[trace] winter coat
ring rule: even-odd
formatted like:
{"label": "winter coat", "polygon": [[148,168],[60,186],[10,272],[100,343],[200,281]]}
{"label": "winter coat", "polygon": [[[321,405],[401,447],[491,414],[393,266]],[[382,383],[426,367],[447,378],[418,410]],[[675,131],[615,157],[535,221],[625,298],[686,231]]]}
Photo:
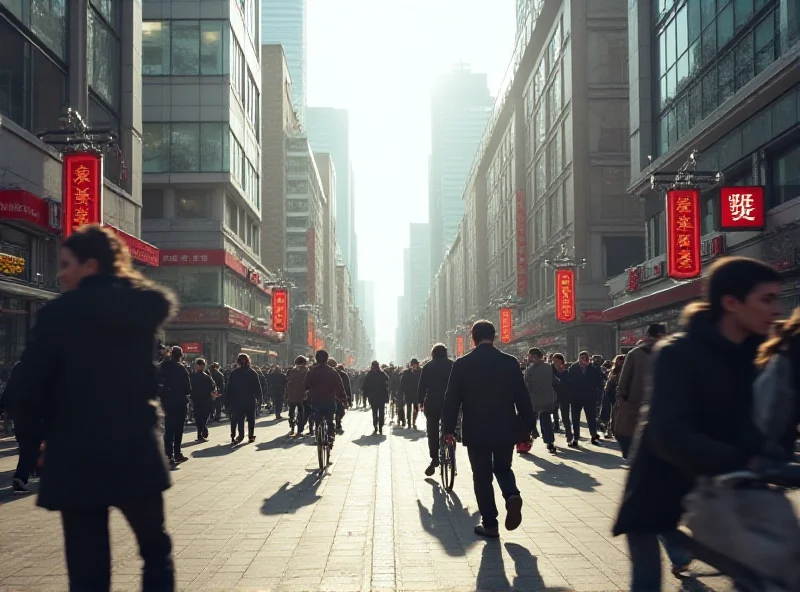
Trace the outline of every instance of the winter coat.
{"label": "winter coat", "polygon": [[220,396],[224,397],[226,393],[226,380],[224,375],[217,369],[213,369],[208,372],[214,381],[217,390],[220,394]]}
{"label": "winter coat", "polygon": [[462,428],[463,445],[478,450],[489,451],[515,446],[523,430],[529,433],[535,426],[535,416],[517,359],[500,351],[491,344],[481,344],[454,362],[445,396],[442,418],[443,434],[454,434],[460,410],[463,411]]}
{"label": "winter coat", "polygon": [[374,407],[388,403],[389,389],[389,376],[379,369],[373,370],[367,373],[362,382],[361,390],[367,398],[371,406]]}
{"label": "winter coat", "polygon": [[432,358],[422,369],[419,381],[418,390],[418,399],[420,403],[424,405],[426,414],[437,416],[441,414],[443,407],[445,394],[453,365],[454,362],[445,356]]}
{"label": "winter coat", "polygon": [[185,414],[191,391],[191,383],[188,370],[179,362],[168,359],[160,363],[160,374],[161,388],[159,392],[159,397],[165,412],[170,413]]}
{"label": "winter coat", "polygon": [[337,369],[337,372],[341,378],[347,399],[348,403],[352,403],[352,390],[350,378],[346,372]]}
{"label": "winter coat", "polygon": [[420,370],[415,371],[410,368],[402,372],[400,379],[400,390],[406,404],[413,403],[419,403],[418,395],[419,385],[421,374]]}
{"label": "winter coat", "polygon": [[288,381],[286,375],[278,369],[269,373],[268,375],[270,392],[272,396],[281,397],[284,395],[286,390]]}
{"label": "winter coat", "polygon": [[[137,287],[125,279],[97,275],[84,278],[75,290],[63,294],[39,310],[35,328],[5,394],[9,407],[19,411],[29,421],[46,420],[44,464],[37,505],[52,510],[107,507],[147,498],[166,490],[170,485],[163,447],[157,427],[158,415],[154,402],[159,388],[159,373],[153,359],[153,342],[158,329],[171,314],[174,304],[170,295],[156,287]],[[99,347],[114,349],[114,355],[92,355]],[[86,479],[99,472],[102,483],[89,486]]]}
{"label": "winter coat", "polygon": [[344,404],[347,400],[342,381],[337,371],[326,364],[318,364],[311,367],[307,372],[304,383],[308,396],[309,403],[313,405],[318,404],[332,404],[338,401]]}
{"label": "winter coat", "polygon": [[213,401],[213,394],[216,390],[216,386],[210,375],[206,371],[200,372],[195,371],[190,374],[190,379],[192,388],[191,395],[191,399],[195,407],[207,407],[211,405]]}
{"label": "winter coat", "polygon": [[632,451],[634,455],[613,534],[638,533],[662,533],[675,528],[682,513],[681,500],[693,488],[696,477],[717,475],[743,469],[751,457],[762,452],[764,441],[752,419],[752,386],[756,373],[754,361],[759,339],[737,344],[730,342],[718,332],[707,311],[701,310],[694,313],[688,321],[687,332],[674,335],[662,341],[655,347],[651,380],[652,397],[643,407]]}
{"label": "winter coat", "polygon": [[554,387],[558,380],[555,376],[551,366],[543,362],[535,362],[527,367],[525,373],[525,383],[529,393],[534,412],[551,413],[555,410],[556,398]]}
{"label": "winter coat", "polygon": [[570,402],[583,403],[594,405],[599,401],[604,387],[605,381],[603,375],[598,366],[594,364],[590,363],[583,369],[578,361],[572,364],[567,372],[567,389],[569,393]]}
{"label": "winter coat", "polygon": [[261,400],[262,394],[261,384],[258,373],[251,366],[240,366],[232,371],[228,380],[227,389],[228,406],[232,410],[238,412],[242,412],[250,410],[254,408],[257,402]]}
{"label": "winter coat", "polygon": [[305,394],[306,394],[304,382],[308,369],[306,365],[291,368],[287,373],[287,394],[288,402],[292,404],[301,404],[305,399]]}
{"label": "winter coat", "polygon": [[615,409],[614,432],[617,436],[633,437],[635,431],[640,409],[645,401],[646,391],[651,379],[651,371],[652,355],[654,343],[646,341],[629,352],[626,357],[616,387],[617,404]]}

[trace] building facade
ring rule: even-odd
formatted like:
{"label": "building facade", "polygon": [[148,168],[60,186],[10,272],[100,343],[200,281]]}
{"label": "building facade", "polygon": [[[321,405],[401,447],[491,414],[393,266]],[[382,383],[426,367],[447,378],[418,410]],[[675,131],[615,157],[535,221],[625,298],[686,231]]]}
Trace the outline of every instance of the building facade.
{"label": "building facade", "polygon": [[152,278],[175,289],[183,309],[167,331],[167,341],[186,345],[187,351],[223,362],[232,361],[241,350],[267,361],[270,345],[280,338],[271,331],[271,273],[262,265],[260,244],[262,212],[261,163],[261,70],[259,44],[259,4],[253,0],[233,3],[200,1],[175,3],[170,1],[146,0],[142,3],[143,237],[161,248],[160,267],[151,273]]}
{"label": "building facade", "polygon": [[278,44],[283,45],[289,69],[292,85],[292,103],[297,113],[297,117],[304,128],[306,123],[307,89],[307,0],[245,0],[249,2],[261,2],[261,43],[266,45]]}
{"label": "building facade", "polygon": [[649,178],[652,173],[675,171],[686,162],[691,151],[697,150],[697,170],[724,173],[724,185],[764,186],[766,198],[766,228],[761,232],[721,232],[718,221],[723,207],[716,187],[701,192],[701,253],[704,267],[722,254],[749,256],[770,262],[785,275],[782,300],[786,314],[798,305],[800,276],[800,97],[798,60],[800,56],[800,16],[796,2],[784,0],[742,0],[710,2],[698,0],[664,0],[652,3],[637,3],[629,8],[631,101],[630,122],[631,154],[629,192],[640,195],[644,203],[645,245],[636,264],[609,282],[610,305],[604,316],[617,330],[617,346],[623,350],[636,344],[650,322],[665,322],[670,332],[678,327],[680,309],[690,300],[701,295],[700,281],[677,282],[666,278],[665,259],[667,246],[664,193],[650,189]]}
{"label": "building facade", "polygon": [[[156,249],[135,239],[141,234],[142,125],[141,120],[141,36],[135,24],[141,21],[141,2],[126,0],[110,3],[97,0],[39,3],[0,0],[0,170],[0,364],[0,381],[20,357],[41,305],[58,295],[57,270],[58,242],[61,237],[62,155],[36,137],[40,132],[59,129],[68,106],[76,110],[91,127],[111,130],[118,136],[122,157],[105,155],[102,222],[116,228],[139,260],[157,264]],[[127,177],[120,174],[124,167]]]}

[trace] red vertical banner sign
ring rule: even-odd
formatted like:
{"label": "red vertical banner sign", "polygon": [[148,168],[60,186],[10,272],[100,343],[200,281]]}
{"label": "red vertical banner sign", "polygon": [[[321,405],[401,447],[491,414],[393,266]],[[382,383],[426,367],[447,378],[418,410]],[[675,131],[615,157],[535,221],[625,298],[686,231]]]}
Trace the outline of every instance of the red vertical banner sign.
{"label": "red vertical banner sign", "polygon": [[314,228],[308,228],[306,236],[307,258],[307,283],[308,289],[307,302],[312,304],[316,302],[316,247],[315,232]]}
{"label": "red vertical banner sign", "polygon": [[720,187],[720,228],[727,231],[736,230],[762,230],[765,226],[765,200],[764,187],[760,186],[740,187]]}
{"label": "red vertical banner sign", "polygon": [[699,276],[701,272],[701,239],[700,216],[700,192],[696,189],[676,189],[667,191],[666,210],[667,240],[667,263],[668,277],[675,279],[691,279]]}
{"label": "red vertical banner sign", "polygon": [[308,320],[307,343],[308,347],[313,347],[315,342],[315,331],[314,318],[309,313]]}
{"label": "red vertical banner sign", "polygon": [[279,333],[283,333],[287,332],[288,328],[289,300],[288,290],[284,289],[274,289],[272,296],[272,320],[273,330]]}
{"label": "red vertical banner sign", "polygon": [[509,308],[500,308],[500,335],[501,343],[507,344],[511,342],[513,327],[513,311]]}
{"label": "red vertical banner sign", "polygon": [[525,192],[519,189],[515,194],[516,204],[516,245],[517,267],[517,283],[516,290],[517,296],[522,297],[527,296],[528,278],[528,259],[527,254],[528,250],[527,231],[527,204]]}
{"label": "red vertical banner sign", "polygon": [[464,354],[464,337],[460,335],[456,337],[456,354],[458,358]]}
{"label": "red vertical banner sign", "polygon": [[558,321],[566,323],[574,321],[576,316],[575,307],[575,271],[572,269],[558,269],[555,273],[556,297],[556,317]]}
{"label": "red vertical banner sign", "polygon": [[70,235],[82,225],[102,223],[103,171],[102,155],[91,152],[74,152],[63,154],[63,193],[62,197],[63,233],[64,239]]}

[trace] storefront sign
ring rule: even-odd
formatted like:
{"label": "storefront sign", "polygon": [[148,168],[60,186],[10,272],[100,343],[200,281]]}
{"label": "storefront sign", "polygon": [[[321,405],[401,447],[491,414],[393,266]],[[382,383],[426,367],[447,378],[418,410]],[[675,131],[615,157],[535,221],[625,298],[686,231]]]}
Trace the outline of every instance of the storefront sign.
{"label": "storefront sign", "polygon": [[643,285],[662,278],[664,274],[664,261],[660,260],[648,261],[641,265],[627,269],[627,275],[626,292],[637,292]]}
{"label": "storefront sign", "polygon": [[159,267],[159,251],[157,247],[145,242],[138,238],[128,234],[109,224],[105,224],[104,226],[114,231],[119,238],[127,247],[133,259],[142,263],[155,267]]}
{"label": "storefront sign", "polygon": [[227,309],[227,324],[238,329],[249,330],[251,329],[252,321],[248,315],[231,309]]}
{"label": "storefront sign", "polygon": [[198,342],[190,342],[186,343],[182,343],[182,347],[184,354],[198,354],[202,353],[202,343]]}
{"label": "storefront sign", "polygon": [[557,320],[563,323],[571,322],[575,320],[575,271],[571,269],[558,269],[555,273],[556,297],[556,316]]}
{"label": "storefront sign", "polygon": [[50,208],[47,201],[27,191],[16,189],[0,189],[0,220],[28,223],[40,229],[51,231],[55,230],[50,222]]}
{"label": "storefront sign", "polygon": [[526,296],[528,284],[528,260],[527,253],[528,249],[527,240],[527,204],[525,192],[519,189],[515,194],[516,204],[516,244],[517,266],[517,287],[516,292],[517,296],[522,297]]}
{"label": "storefront sign", "polygon": [[701,272],[699,190],[693,189],[676,189],[667,191],[666,221],[667,225],[667,270],[669,278],[678,279],[691,279],[699,276]]}
{"label": "storefront sign", "polygon": [[244,278],[248,278],[248,270],[242,261],[233,254],[227,251],[224,251],[224,265],[238,274]]}
{"label": "storefront sign", "polygon": [[21,275],[24,273],[26,260],[22,257],[0,252],[0,273],[6,276],[16,277]]}
{"label": "storefront sign", "polygon": [[315,334],[315,329],[313,315],[312,317],[309,313],[307,321],[308,325],[307,336],[307,344],[310,348],[314,346]]}
{"label": "storefront sign", "polygon": [[178,314],[174,322],[177,324],[222,324],[227,322],[227,316],[224,308],[190,308],[188,309],[182,309]]}
{"label": "storefront sign", "polygon": [[311,303],[316,302],[316,251],[315,228],[308,228],[306,235],[307,259],[307,301]]}
{"label": "storefront sign", "polygon": [[283,289],[274,289],[272,296],[272,322],[273,330],[279,333],[283,333],[287,332],[288,328],[289,300],[288,290]]}
{"label": "storefront sign", "polygon": [[457,357],[461,357],[464,353],[464,337],[459,335],[460,336],[456,336],[456,353]]}
{"label": "storefront sign", "polygon": [[629,331],[620,334],[619,343],[623,346],[635,346],[642,338],[642,333],[633,331]]}
{"label": "storefront sign", "polygon": [[724,254],[726,246],[724,235],[718,235],[702,241],[700,250],[701,254],[701,260],[706,261],[714,258],[720,255]]}
{"label": "storefront sign", "polygon": [[581,321],[589,323],[596,322],[604,322],[604,315],[602,310],[588,310],[581,312]]}
{"label": "storefront sign", "polygon": [[103,159],[102,155],[90,152],[76,152],[63,154],[63,166],[64,174],[62,204],[63,208],[63,237],[68,237],[79,227],[89,224],[102,223],[103,171]]}
{"label": "storefront sign", "polygon": [[509,308],[500,308],[500,342],[506,344],[511,342],[513,327],[513,311]]}
{"label": "storefront sign", "polygon": [[261,281],[260,274],[254,271],[251,271],[249,275],[250,282],[256,285],[260,285]]}
{"label": "storefront sign", "polygon": [[177,249],[173,250],[160,250],[160,265],[165,266],[220,266],[225,264],[225,250],[192,249]]}
{"label": "storefront sign", "polygon": [[720,229],[726,231],[737,231],[742,230],[749,231],[762,230],[765,226],[765,203],[764,186],[750,186],[748,187],[720,187]]}

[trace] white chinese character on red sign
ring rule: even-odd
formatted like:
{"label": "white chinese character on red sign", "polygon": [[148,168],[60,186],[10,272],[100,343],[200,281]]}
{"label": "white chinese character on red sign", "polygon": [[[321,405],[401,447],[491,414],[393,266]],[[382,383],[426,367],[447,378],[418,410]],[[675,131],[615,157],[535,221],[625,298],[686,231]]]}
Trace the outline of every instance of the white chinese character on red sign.
{"label": "white chinese character on red sign", "polygon": [[755,221],[753,201],[752,194],[731,194],[729,197],[729,206],[731,215],[734,222],[742,220]]}

